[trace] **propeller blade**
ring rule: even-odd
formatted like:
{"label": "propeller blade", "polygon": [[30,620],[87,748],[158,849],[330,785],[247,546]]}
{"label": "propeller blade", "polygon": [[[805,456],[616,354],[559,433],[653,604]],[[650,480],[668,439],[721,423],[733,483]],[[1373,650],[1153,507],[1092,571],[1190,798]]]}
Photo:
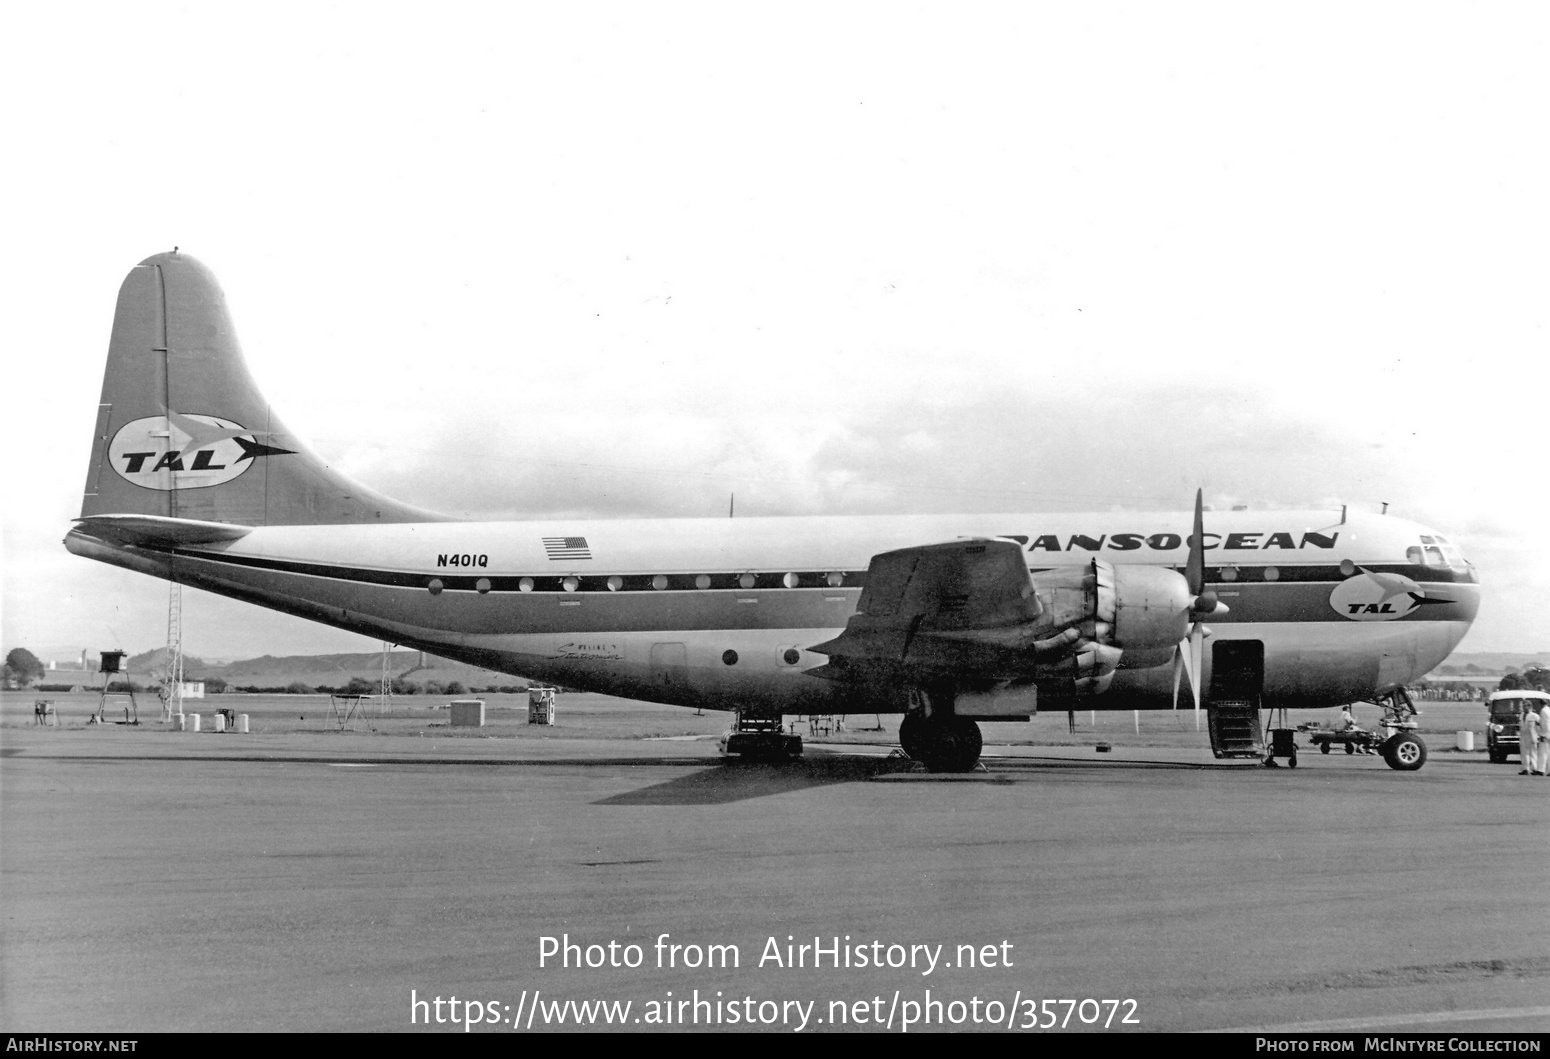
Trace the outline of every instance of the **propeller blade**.
{"label": "propeller blade", "polygon": [[1185,664],[1183,655],[1184,647],[1182,643],[1175,648],[1172,661],[1172,707],[1176,712],[1183,669]]}
{"label": "propeller blade", "polygon": [[1201,688],[1201,677],[1203,665],[1203,643],[1205,635],[1205,627],[1197,621],[1192,627],[1189,640],[1191,690],[1197,718],[1202,705]]}
{"label": "propeller blade", "polygon": [[1188,589],[1192,596],[1200,596],[1204,587],[1203,523],[1203,489],[1197,489],[1197,494],[1194,511],[1193,531],[1189,541],[1189,548],[1185,573]]}
{"label": "propeller blade", "polygon": [[1213,613],[1226,613],[1226,606],[1220,603],[1215,593],[1205,589],[1205,567],[1203,533],[1203,489],[1197,489],[1192,530],[1184,575],[1191,598],[1190,613],[1195,618],[1185,639],[1176,647],[1173,660],[1173,707],[1176,711],[1182,674],[1187,674],[1198,726],[1199,712],[1202,706],[1201,679],[1203,664],[1203,642],[1209,632],[1199,619]]}

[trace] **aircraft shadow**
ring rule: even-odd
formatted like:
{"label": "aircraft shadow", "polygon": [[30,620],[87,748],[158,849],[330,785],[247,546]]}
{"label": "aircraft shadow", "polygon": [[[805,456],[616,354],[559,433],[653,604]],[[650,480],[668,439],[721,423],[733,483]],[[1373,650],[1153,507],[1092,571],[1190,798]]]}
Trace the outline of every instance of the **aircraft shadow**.
{"label": "aircraft shadow", "polygon": [[1053,758],[999,758],[986,761],[987,766],[992,773],[1007,773],[1070,770],[1176,771],[1241,771],[1253,767],[1264,767],[1258,759],[1223,762],[1187,762],[1145,761],[1124,759],[1098,760],[1082,760]]}
{"label": "aircraft shadow", "polygon": [[651,786],[602,799],[592,804],[610,806],[724,804],[842,783],[865,782],[884,775],[910,771],[915,763],[895,758],[878,758],[815,757],[792,762],[762,763],[732,760]]}

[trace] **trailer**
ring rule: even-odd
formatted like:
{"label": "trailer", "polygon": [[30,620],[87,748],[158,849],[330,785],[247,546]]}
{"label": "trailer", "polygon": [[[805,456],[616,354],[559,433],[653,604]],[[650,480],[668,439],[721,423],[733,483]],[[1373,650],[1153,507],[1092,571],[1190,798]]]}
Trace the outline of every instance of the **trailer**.
{"label": "trailer", "polygon": [[[1404,688],[1398,688],[1376,701],[1385,713],[1375,731],[1357,726],[1338,729],[1326,728],[1317,723],[1301,725],[1294,730],[1286,725],[1285,710],[1281,710],[1281,727],[1270,727],[1271,738],[1264,763],[1274,766],[1276,758],[1286,758],[1291,768],[1296,766],[1296,734],[1306,733],[1310,744],[1327,756],[1338,745],[1349,755],[1362,754],[1380,754],[1391,768],[1401,771],[1415,771],[1423,766],[1427,757],[1427,746],[1418,734],[1418,713]],[[1271,712],[1273,722],[1276,711]]]}

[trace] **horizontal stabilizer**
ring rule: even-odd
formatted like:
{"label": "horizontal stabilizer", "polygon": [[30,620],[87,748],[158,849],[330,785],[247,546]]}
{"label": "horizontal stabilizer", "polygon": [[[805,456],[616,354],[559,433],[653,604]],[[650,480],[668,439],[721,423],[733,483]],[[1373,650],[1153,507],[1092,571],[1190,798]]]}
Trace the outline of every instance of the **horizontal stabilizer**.
{"label": "horizontal stabilizer", "polygon": [[98,538],[130,545],[161,548],[185,545],[211,544],[239,539],[252,532],[253,527],[224,523],[174,518],[154,515],[114,514],[92,516],[76,520],[77,530]]}

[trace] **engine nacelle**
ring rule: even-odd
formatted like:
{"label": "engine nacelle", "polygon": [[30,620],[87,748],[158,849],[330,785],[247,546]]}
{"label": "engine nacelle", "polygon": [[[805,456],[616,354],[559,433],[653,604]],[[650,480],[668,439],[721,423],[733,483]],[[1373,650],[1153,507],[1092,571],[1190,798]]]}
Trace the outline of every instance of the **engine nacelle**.
{"label": "engine nacelle", "polygon": [[1144,668],[1169,663],[1178,643],[1188,635],[1194,598],[1183,575],[1171,569],[1158,566],[1126,565],[1115,570],[1113,643],[1124,651],[1124,665],[1128,668]]}
{"label": "engine nacelle", "polygon": [[1139,664],[1133,656],[1162,652],[1158,665],[1168,661],[1175,646],[1188,634],[1193,599],[1184,576],[1166,567],[1130,565],[1119,567],[1097,558],[1084,567],[1042,572],[1033,576],[1046,620],[1053,629],[1077,628],[1085,640],[1116,646],[1124,650],[1127,667]]}

